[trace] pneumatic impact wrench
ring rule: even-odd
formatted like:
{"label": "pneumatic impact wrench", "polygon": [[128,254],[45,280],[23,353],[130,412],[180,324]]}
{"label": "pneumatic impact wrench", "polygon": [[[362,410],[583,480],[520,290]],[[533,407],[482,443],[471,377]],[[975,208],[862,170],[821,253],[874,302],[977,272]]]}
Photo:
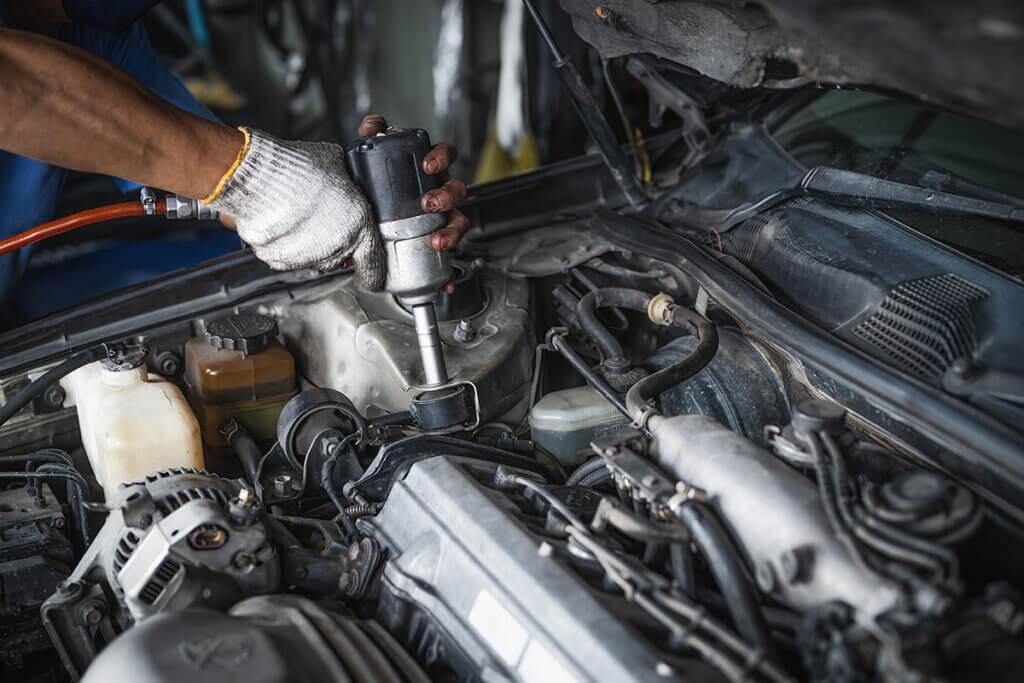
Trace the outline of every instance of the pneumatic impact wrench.
{"label": "pneumatic impact wrench", "polygon": [[423,391],[411,401],[410,409],[419,425],[427,429],[445,429],[465,424],[475,418],[475,389],[468,385],[449,382],[435,307],[440,291],[452,278],[453,272],[449,254],[432,249],[430,235],[446,224],[444,214],[424,213],[421,207],[421,197],[427,192],[440,186],[438,178],[423,172],[423,159],[432,148],[428,134],[422,129],[389,130],[383,133],[358,139],[346,148],[346,158],[351,177],[367,197],[376,217],[386,257],[387,270],[385,287],[413,316],[424,375]]}

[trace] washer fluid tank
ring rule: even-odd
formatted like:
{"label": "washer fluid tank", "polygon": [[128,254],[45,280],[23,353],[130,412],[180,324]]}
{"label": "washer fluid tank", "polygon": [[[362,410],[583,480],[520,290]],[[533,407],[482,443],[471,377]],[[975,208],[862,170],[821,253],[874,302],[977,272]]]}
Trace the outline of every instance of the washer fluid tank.
{"label": "washer fluid tank", "polygon": [[102,360],[77,370],[60,381],[68,396],[64,406],[76,406],[82,441],[96,478],[103,489],[106,500],[112,500],[121,484],[139,481],[160,470],[178,467],[204,469],[204,462],[199,425],[180,389],[174,384],[157,375],[149,374],[145,364],[121,369]]}

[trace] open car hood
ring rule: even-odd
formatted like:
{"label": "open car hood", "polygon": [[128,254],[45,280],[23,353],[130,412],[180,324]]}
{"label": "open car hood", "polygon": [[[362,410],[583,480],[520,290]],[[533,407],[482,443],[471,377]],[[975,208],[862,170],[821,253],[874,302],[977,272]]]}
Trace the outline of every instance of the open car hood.
{"label": "open car hood", "polygon": [[[661,1],[611,0],[599,4],[588,0],[561,0],[562,7],[571,15],[576,31],[606,58],[644,52],[681,64],[728,85],[743,88],[765,86],[786,87],[808,81],[893,90],[1015,129],[1024,127],[1024,71],[1018,63],[1024,51],[1024,4],[1014,0],[984,0],[967,4],[958,0],[911,0],[895,3],[888,0],[762,0],[758,3],[700,0],[665,0]],[[771,80],[776,71],[786,80]]]}

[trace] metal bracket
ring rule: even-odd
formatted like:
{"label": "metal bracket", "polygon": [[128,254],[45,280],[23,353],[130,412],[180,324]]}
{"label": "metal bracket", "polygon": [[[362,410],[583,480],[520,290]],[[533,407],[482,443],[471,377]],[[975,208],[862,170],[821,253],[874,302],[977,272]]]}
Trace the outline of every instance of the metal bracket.
{"label": "metal bracket", "polygon": [[[435,392],[467,386],[472,389],[472,422],[464,422],[446,427],[431,429],[422,429],[421,432],[425,434],[434,434],[438,435],[463,431],[472,431],[481,425],[481,407],[479,391],[475,384],[468,380],[455,380],[445,384],[434,386],[412,386],[406,392],[414,392],[417,396],[427,392]],[[417,411],[413,410],[414,416]]]}

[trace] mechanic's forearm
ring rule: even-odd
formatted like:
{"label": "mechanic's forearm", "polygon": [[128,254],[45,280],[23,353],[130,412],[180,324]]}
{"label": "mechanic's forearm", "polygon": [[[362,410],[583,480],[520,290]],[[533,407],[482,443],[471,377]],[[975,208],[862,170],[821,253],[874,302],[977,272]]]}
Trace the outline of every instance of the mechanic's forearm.
{"label": "mechanic's forearm", "polygon": [[199,199],[209,194],[236,157],[244,138],[239,131],[182,111],[153,94],[121,70],[84,51],[36,34],[0,28],[0,149],[70,169],[120,177]]}

